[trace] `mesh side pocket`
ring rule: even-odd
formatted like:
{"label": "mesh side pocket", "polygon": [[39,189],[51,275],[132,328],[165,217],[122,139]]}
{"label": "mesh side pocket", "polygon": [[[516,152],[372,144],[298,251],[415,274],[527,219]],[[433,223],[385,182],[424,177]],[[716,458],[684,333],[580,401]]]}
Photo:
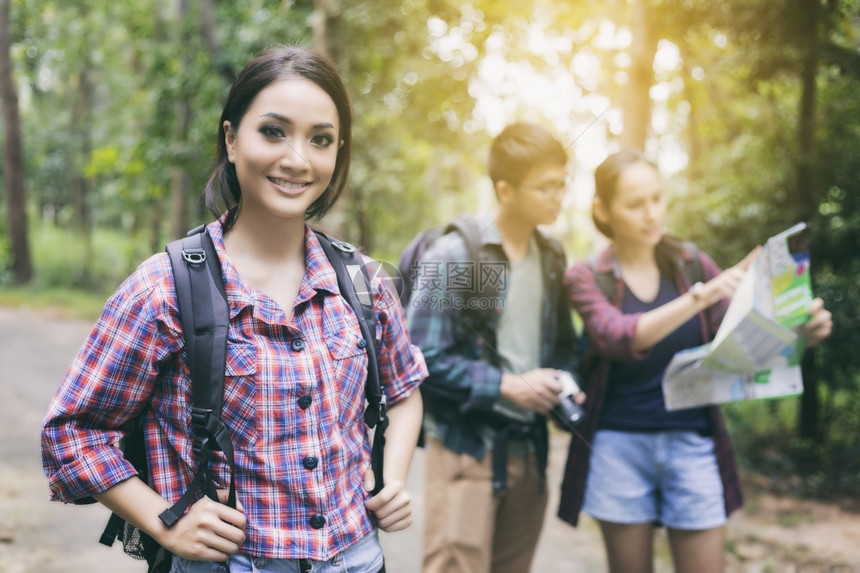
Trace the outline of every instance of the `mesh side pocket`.
{"label": "mesh side pocket", "polygon": [[136,559],[141,560],[148,559],[146,554],[147,546],[146,540],[152,542],[151,538],[138,528],[125,522],[122,535],[123,549],[126,554]]}

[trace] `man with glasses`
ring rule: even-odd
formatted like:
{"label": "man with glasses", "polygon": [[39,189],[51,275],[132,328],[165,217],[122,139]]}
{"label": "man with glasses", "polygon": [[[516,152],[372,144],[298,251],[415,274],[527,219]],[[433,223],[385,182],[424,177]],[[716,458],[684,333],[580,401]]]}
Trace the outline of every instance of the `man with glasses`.
{"label": "man with glasses", "polygon": [[487,168],[499,204],[491,215],[461,218],[460,232],[447,232],[431,245],[420,260],[407,310],[411,339],[423,351],[430,374],[421,391],[425,399],[426,479],[426,512],[423,573],[522,573],[529,570],[542,527],[547,501],[545,473],[548,453],[547,417],[558,404],[562,373],[577,371],[579,348],[562,279],[566,260],[560,244],[537,229],[556,221],[567,184],[567,152],[561,143],[543,127],[528,123],[513,123],[492,140]]}

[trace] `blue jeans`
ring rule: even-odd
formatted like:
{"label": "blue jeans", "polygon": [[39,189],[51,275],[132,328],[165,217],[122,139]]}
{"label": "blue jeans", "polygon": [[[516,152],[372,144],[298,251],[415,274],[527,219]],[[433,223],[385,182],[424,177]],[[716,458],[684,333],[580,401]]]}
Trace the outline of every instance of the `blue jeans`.
{"label": "blue jeans", "polygon": [[352,546],[327,561],[316,561],[308,559],[272,559],[256,557],[240,554],[234,554],[227,563],[196,561],[174,557],[171,573],[333,573],[378,573],[383,571],[384,560],[381,546],[378,537],[378,531],[374,530]]}

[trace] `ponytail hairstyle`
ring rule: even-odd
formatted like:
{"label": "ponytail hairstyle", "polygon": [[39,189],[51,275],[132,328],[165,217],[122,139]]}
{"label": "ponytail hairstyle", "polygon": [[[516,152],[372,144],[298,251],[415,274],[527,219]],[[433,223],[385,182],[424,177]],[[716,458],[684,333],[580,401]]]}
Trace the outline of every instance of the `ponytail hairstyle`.
{"label": "ponytail hairstyle", "polygon": [[205,206],[215,217],[219,217],[226,207],[228,213],[224,225],[225,232],[232,227],[241,204],[241,190],[234,165],[229,161],[225,138],[224,122],[229,121],[232,130],[236,130],[255,97],[266,87],[279,79],[302,78],[313,82],[329,95],[335,105],[340,125],[338,140],[344,142],[339,147],[334,170],[330,183],[322,195],[311,204],[306,213],[307,219],[320,219],[340,196],[347,186],[351,154],[351,136],[352,118],[349,98],[342,80],[333,65],[322,56],[304,48],[282,46],[267,50],[246,65],[240,72],[229,93],[219,121],[215,165],[205,188],[204,197]]}
{"label": "ponytail hairstyle", "polygon": [[[657,170],[657,166],[636,149],[624,149],[607,157],[595,170],[595,195],[607,211],[615,198],[619,179],[627,168],[636,164],[645,163]],[[664,232],[655,250],[656,259],[661,272],[671,275],[679,269],[683,242],[675,236]],[[592,219],[596,228],[607,238],[613,239],[611,227],[597,219],[592,209]]]}

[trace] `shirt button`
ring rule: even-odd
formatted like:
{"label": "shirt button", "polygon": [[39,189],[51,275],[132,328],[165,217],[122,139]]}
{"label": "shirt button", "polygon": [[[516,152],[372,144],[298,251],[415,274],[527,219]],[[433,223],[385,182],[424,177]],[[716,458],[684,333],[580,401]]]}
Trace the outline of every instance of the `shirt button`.
{"label": "shirt button", "polygon": [[317,457],[311,456],[306,456],[302,462],[304,467],[309,470],[314,470],[317,466],[319,461]]}
{"label": "shirt button", "polygon": [[291,343],[291,346],[293,350],[298,352],[303,350],[305,346],[305,343],[303,339],[299,338],[294,338]]}
{"label": "shirt button", "polygon": [[297,401],[298,406],[303,410],[306,410],[311,405],[312,401],[312,396],[306,394],[299,397]]}
{"label": "shirt button", "polygon": [[321,514],[314,514],[309,521],[310,526],[315,529],[320,529],[324,526],[326,522],[326,518]]}
{"label": "shirt button", "polygon": [[358,348],[362,349],[366,348],[367,344],[366,340],[362,338],[360,338],[357,343]]}

